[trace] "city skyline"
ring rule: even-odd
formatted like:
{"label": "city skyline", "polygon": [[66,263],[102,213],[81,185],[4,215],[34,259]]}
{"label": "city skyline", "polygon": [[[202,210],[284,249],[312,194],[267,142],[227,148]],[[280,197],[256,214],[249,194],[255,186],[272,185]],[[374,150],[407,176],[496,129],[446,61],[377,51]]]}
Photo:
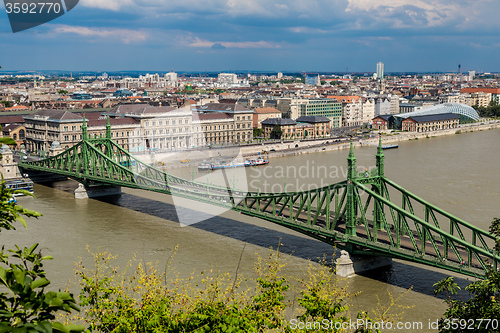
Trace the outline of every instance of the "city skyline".
{"label": "city skyline", "polygon": [[300,0],[289,2],[252,0],[244,1],[213,1],[209,3],[193,0],[181,3],[151,0],[102,1],[94,0],[81,0],[78,6],[62,17],[33,29],[13,34],[3,6],[1,27],[3,55],[1,65],[2,71],[23,70],[120,71],[130,70],[161,71],[173,68],[177,71],[237,71],[375,72],[377,62],[384,62],[386,72],[456,72],[460,63],[464,73],[471,69],[480,72],[500,72],[496,54],[500,48],[497,38],[499,23],[493,18],[500,5],[492,1],[404,0],[376,1],[358,0],[305,2]]}

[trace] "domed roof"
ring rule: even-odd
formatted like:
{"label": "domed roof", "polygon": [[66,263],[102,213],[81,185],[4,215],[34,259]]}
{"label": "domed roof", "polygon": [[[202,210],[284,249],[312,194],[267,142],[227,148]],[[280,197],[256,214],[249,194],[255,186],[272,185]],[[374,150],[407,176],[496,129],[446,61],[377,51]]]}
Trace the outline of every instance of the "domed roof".
{"label": "domed roof", "polygon": [[437,104],[431,107],[408,113],[400,114],[394,116],[403,119],[413,116],[430,115],[438,114],[451,113],[459,115],[461,120],[470,121],[475,121],[479,120],[479,115],[475,109],[467,105],[456,103],[445,103],[443,104]]}

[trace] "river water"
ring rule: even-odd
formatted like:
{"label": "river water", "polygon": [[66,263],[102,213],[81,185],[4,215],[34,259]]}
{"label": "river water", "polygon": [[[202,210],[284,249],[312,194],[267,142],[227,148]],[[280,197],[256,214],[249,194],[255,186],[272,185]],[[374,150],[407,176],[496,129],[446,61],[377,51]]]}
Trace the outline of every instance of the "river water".
{"label": "river water", "polygon": [[[162,268],[178,244],[179,248],[173,258],[172,265],[183,276],[209,269],[216,269],[222,272],[235,272],[241,255],[239,275],[254,277],[253,268],[258,256],[267,256],[270,248],[280,244],[287,264],[285,274],[302,277],[308,260],[332,254],[334,250],[327,245],[271,223],[230,211],[188,227],[180,227],[172,198],[166,195],[131,189],[123,189],[124,195],[101,199],[75,200],[72,191],[78,186],[72,181],[54,183],[49,186],[35,185],[36,198],[20,198],[20,204],[45,214],[40,219],[28,221],[28,228],[0,233],[1,243],[9,248],[16,244],[26,246],[38,241],[45,254],[55,257],[46,266],[53,289],[63,288],[73,276],[74,262],[81,258],[90,264],[91,257],[86,248],[92,251],[103,250],[119,255],[118,263],[123,264],[135,254],[139,260],[158,262]],[[483,229],[487,229],[493,218],[499,216],[500,178],[497,173],[500,164],[500,129],[402,142],[398,149],[384,150],[386,176],[427,201]],[[390,292],[394,297],[407,293],[398,303],[414,307],[404,310],[403,322],[423,322],[423,331],[433,331],[427,328],[429,320],[434,321],[447,309],[442,298],[434,297],[432,285],[451,274],[462,288],[470,282],[467,277],[421,265],[395,260],[392,266],[345,279],[351,292],[362,292],[350,301],[352,311],[369,310],[380,303],[387,306]],[[345,179],[347,150],[274,158],[268,166],[247,168],[247,181],[239,177],[240,183],[248,183],[249,188],[267,192],[282,190],[304,190]],[[358,167],[368,169],[374,166],[376,147],[355,148]],[[195,170],[184,168],[169,171],[175,174],[189,179],[205,176]]]}

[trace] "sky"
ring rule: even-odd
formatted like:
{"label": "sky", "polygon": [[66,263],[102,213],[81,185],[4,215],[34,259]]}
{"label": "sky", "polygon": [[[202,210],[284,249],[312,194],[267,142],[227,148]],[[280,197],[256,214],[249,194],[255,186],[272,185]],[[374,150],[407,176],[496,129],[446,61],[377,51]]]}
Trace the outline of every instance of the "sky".
{"label": "sky", "polygon": [[500,72],[500,21],[498,17],[500,1],[496,0],[166,0],[80,0],[76,7],[59,18],[29,30],[13,33],[3,4],[0,13],[0,65],[4,71],[16,70],[120,71],[141,70],[153,72],[178,71],[242,71],[374,72],[378,61],[385,63],[385,72],[456,72],[459,62],[464,71]]}

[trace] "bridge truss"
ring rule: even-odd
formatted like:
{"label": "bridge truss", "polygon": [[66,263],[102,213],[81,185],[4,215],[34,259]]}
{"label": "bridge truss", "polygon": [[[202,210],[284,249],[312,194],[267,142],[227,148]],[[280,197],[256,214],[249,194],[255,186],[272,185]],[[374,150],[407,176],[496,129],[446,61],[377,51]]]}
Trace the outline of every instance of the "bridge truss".
{"label": "bridge truss", "polygon": [[387,178],[384,174],[384,157],[380,140],[376,156],[376,169],[369,171],[359,172],[356,168],[356,161],[352,145],[349,153],[347,180],[309,191],[276,193],[244,192],[229,188],[191,181],[176,177],[141,161],[122,148],[111,139],[109,120],[105,138],[87,138],[85,121],[83,127],[83,141],[57,155],[38,161],[20,162],[19,166],[26,170],[35,170],[64,175],[88,186],[108,185],[135,188],[178,196],[197,201],[220,206],[275,223],[346,250],[352,254],[359,254],[390,257],[432,266],[480,278],[485,277],[487,269],[497,269],[500,258],[495,251],[495,237],[487,232],[470,224],[427,202]]}

